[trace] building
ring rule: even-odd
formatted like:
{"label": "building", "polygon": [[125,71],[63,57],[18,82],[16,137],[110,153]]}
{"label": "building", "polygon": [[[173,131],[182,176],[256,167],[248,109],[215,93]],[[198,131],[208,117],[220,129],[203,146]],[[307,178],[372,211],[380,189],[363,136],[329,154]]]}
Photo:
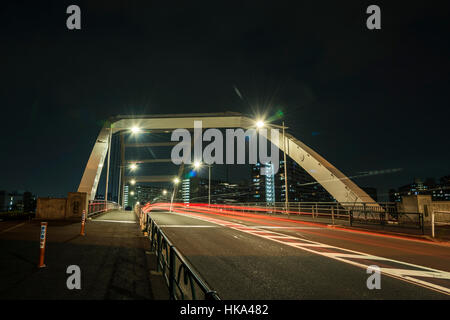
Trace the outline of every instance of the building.
{"label": "building", "polygon": [[[249,191],[248,184],[245,180],[240,183],[230,183],[211,179],[211,192],[210,194],[211,204],[238,203],[243,203],[248,201],[248,197]],[[180,184],[175,201],[186,203],[208,203],[209,196],[208,191],[209,179],[197,176],[194,176],[183,179]]]}
{"label": "building", "polygon": [[4,190],[0,190],[0,212],[4,212],[8,210],[7,199],[7,192]]}
{"label": "building", "polygon": [[27,212],[25,213],[35,212],[36,208],[36,197],[31,192],[25,191],[26,192],[20,191],[14,191],[9,193],[3,190],[0,193],[0,212],[12,211],[19,212]]}
{"label": "building", "polygon": [[123,207],[125,208],[129,206],[129,186],[127,185],[125,185],[123,189],[124,189],[123,192]]}
{"label": "building", "polygon": [[433,188],[432,191],[432,200],[439,201],[450,201],[450,174],[449,176],[445,176],[440,178],[440,183]]}
{"label": "building", "polygon": [[23,197],[23,212],[27,213],[34,212],[36,211],[36,207],[37,201],[36,196],[35,196],[30,192],[24,192]]}
{"label": "building", "polygon": [[161,198],[161,196],[165,196],[168,197],[162,193],[164,189],[164,188],[156,186],[140,185],[136,185],[134,189],[135,195],[135,201],[137,201],[142,204],[148,203],[149,202],[153,202],[156,200]]}
{"label": "building", "polygon": [[[261,175],[261,168],[266,168],[270,172],[273,167],[268,167],[271,165],[258,163],[251,166],[251,176],[250,193],[249,202],[264,202],[268,203],[279,202],[285,202],[286,198],[283,155],[280,151],[280,163],[278,173],[270,175]],[[287,157],[287,165],[286,169],[287,173],[288,189],[288,202],[329,202],[334,201],[333,197],[307,172],[291,158]]]}
{"label": "building", "polygon": [[[181,187],[179,188],[177,200],[180,200],[184,203],[208,203],[208,191],[209,179],[197,176],[196,176],[186,178],[181,181]],[[215,196],[217,193],[216,187],[221,183],[217,180],[211,180],[211,203],[216,203],[216,199]]]}
{"label": "building", "polygon": [[435,178],[428,178],[424,180],[419,178],[415,178],[413,183],[402,186],[397,189],[391,189],[389,192],[389,200],[393,202],[401,202],[402,196],[419,195],[431,195],[433,201],[450,201],[450,176],[444,176],[439,179],[439,183],[436,183]]}

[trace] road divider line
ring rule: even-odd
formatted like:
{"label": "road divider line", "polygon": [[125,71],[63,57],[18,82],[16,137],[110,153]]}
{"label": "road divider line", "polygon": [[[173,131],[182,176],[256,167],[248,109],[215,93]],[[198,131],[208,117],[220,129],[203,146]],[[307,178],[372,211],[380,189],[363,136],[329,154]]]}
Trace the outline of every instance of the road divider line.
{"label": "road divider line", "polygon": [[135,221],[123,220],[103,220],[95,219],[91,221],[107,222],[118,223],[123,223],[136,224],[136,222]]}
{"label": "road divider line", "polygon": [[159,227],[172,228],[218,228],[218,226],[200,225],[159,225]]}
{"label": "road divider line", "polygon": [[0,235],[1,233],[5,233],[19,227],[24,225],[27,222],[22,222],[24,223],[20,223],[16,225],[6,229],[2,231],[0,231]]}

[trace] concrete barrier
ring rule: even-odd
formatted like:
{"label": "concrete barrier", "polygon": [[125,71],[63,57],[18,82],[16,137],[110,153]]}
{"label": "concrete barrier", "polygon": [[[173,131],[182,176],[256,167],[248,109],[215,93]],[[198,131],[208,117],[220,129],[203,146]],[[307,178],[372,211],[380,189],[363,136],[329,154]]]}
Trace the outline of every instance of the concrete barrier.
{"label": "concrete barrier", "polygon": [[36,214],[36,218],[39,219],[54,220],[58,220],[65,219],[65,214],[67,202],[67,198],[38,198],[37,201]]}
{"label": "concrete barrier", "polygon": [[87,210],[87,205],[88,201],[86,193],[78,192],[69,192],[67,198],[37,198],[36,219],[57,220],[80,220],[83,210]]}

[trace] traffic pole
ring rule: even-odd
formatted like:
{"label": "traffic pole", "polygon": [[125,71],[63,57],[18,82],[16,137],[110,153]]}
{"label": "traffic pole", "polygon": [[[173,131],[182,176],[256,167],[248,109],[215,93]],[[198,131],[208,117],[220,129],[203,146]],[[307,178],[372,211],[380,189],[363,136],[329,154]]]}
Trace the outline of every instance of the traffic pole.
{"label": "traffic pole", "polygon": [[82,213],[81,228],[80,235],[85,236],[85,229],[86,213],[84,209]]}
{"label": "traffic pole", "polygon": [[40,255],[38,268],[43,268],[47,266],[44,264],[45,250],[46,241],[47,226],[47,224],[48,226],[47,222],[41,222],[40,242]]}

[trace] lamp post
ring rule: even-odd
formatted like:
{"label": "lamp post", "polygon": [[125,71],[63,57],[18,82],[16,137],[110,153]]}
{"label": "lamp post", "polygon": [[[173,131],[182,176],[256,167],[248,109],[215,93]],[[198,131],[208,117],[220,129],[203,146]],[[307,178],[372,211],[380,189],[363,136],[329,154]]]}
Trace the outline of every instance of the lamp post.
{"label": "lamp post", "polygon": [[284,163],[284,171],[285,189],[285,199],[286,213],[288,210],[289,201],[288,194],[289,193],[288,186],[287,170],[286,151],[286,145],[285,132],[285,128],[284,121],[282,122],[283,136],[283,145]]}
{"label": "lamp post", "polygon": [[105,198],[105,207],[108,199],[109,175],[110,165],[111,144],[112,136],[112,124],[110,124],[110,132],[108,140],[108,152],[107,167],[106,178],[105,195],[104,200]]}
{"label": "lamp post", "polygon": [[[288,187],[287,166],[286,152],[286,148],[285,129],[289,128],[284,126],[286,125],[285,124],[283,120],[281,126],[272,124],[268,125],[271,127],[280,128],[282,128],[283,148],[283,153],[284,169],[285,199],[285,207],[286,213],[288,210],[289,200],[288,191],[289,193]],[[266,125],[265,124],[263,120],[259,120],[257,121],[256,122],[256,127],[258,128],[262,128]]]}
{"label": "lamp post", "polygon": [[[119,168],[120,169],[119,176],[119,188],[118,201],[119,205],[123,205],[123,203],[121,204],[121,200],[123,201],[124,194],[124,189],[122,185],[121,186],[122,180],[121,182],[122,174],[122,169],[128,167],[130,171],[135,171],[138,167],[136,163],[133,163],[128,166],[126,165],[120,165]],[[133,180],[131,180],[135,182],[133,184],[136,182]]]}
{"label": "lamp post", "polygon": [[178,177],[175,177],[173,181],[174,185],[172,194],[171,198],[171,202],[169,212],[172,212],[173,203],[176,187],[180,181]]}
{"label": "lamp post", "polygon": [[[210,207],[211,201],[211,191],[210,193],[211,187],[211,170],[212,164],[205,164],[208,168],[208,204]],[[204,164],[200,163],[202,162],[196,161],[194,163],[194,169],[198,169]]]}

